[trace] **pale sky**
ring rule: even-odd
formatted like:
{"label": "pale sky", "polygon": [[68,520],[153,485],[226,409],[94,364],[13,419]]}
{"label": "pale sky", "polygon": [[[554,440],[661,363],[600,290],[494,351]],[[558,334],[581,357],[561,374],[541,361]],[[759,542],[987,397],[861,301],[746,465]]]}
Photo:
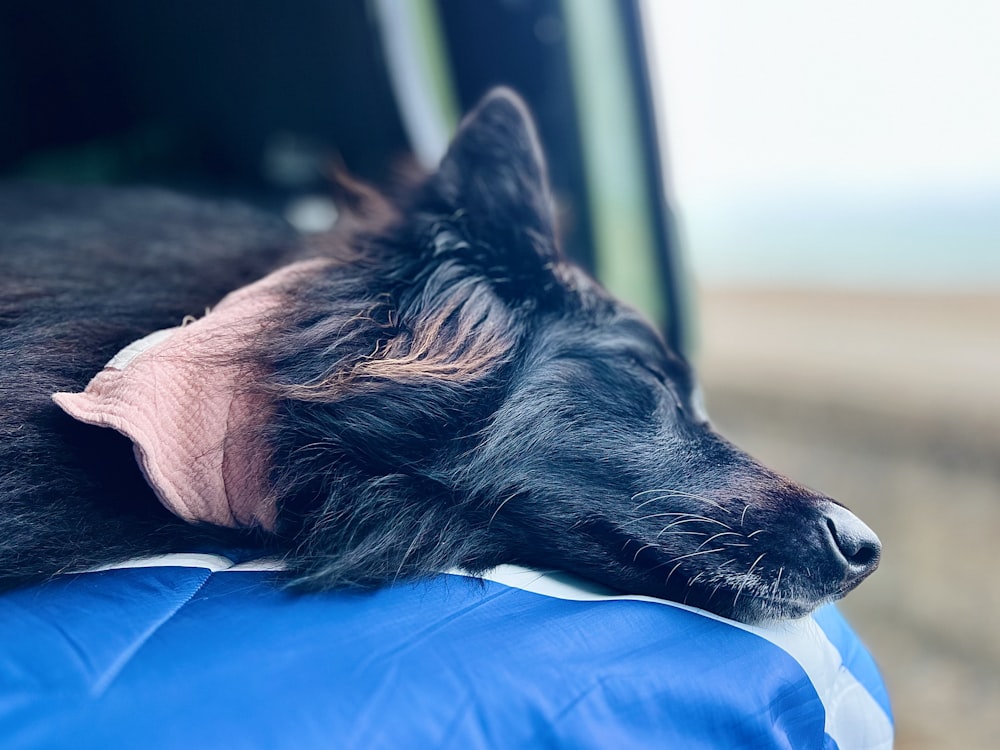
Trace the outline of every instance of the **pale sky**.
{"label": "pale sky", "polygon": [[[667,139],[672,178],[695,253],[733,252],[707,245],[732,244],[719,236],[719,211],[761,211],[759,206],[787,201],[893,204],[899,213],[910,198],[925,206],[943,195],[952,203],[967,195],[974,204],[1000,197],[1000,0],[648,0],[647,7],[667,115]],[[975,266],[993,240],[980,237],[970,265]],[[1000,257],[1000,203],[996,204],[996,254]],[[711,257],[695,259],[695,266],[714,267]],[[733,231],[750,231],[736,221]],[[1000,283],[1000,259],[995,266]]]}

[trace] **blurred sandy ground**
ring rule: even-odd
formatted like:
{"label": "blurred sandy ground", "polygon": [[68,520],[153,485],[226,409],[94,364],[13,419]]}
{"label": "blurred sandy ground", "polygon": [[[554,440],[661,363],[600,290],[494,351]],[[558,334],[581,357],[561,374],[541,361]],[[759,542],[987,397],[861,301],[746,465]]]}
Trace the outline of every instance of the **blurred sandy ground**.
{"label": "blurred sandy ground", "polygon": [[696,356],[710,412],[722,432],[771,466],[851,506],[881,537],[884,549],[881,568],[841,605],[882,668],[893,701],[899,750],[1000,748],[1000,447],[1000,295],[946,295],[705,289],[699,293],[700,339]]}

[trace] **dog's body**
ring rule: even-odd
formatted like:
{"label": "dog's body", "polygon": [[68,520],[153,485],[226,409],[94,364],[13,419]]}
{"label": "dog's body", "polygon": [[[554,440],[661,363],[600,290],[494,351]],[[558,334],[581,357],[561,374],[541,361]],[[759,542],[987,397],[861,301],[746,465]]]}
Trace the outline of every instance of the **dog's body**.
{"label": "dog's body", "polygon": [[[373,585],[453,567],[480,571],[504,562],[567,569],[625,591],[675,599],[745,621],[800,615],[850,590],[878,565],[878,540],[844,508],[771,472],[712,432],[694,402],[691,371],[644,321],[560,256],[543,166],[528,118],[512,94],[493,94],[467,119],[438,171],[405,202],[394,219],[353,234],[350,243],[305,244],[280,223],[237,206],[194,202],[156,191],[71,191],[37,188],[0,193],[0,356],[4,372],[0,390],[0,585],[10,585],[141,555],[217,544],[254,546],[283,555],[297,584],[313,588]],[[184,522],[167,512],[149,489],[122,435],[73,421],[50,401],[53,392],[80,391],[114,354],[134,340],[205,310],[226,293],[291,261],[321,257],[281,289],[280,313],[268,318],[240,355],[253,382],[243,384],[262,404],[259,422],[242,431],[266,464],[265,494],[278,510],[274,525],[231,530]]]}

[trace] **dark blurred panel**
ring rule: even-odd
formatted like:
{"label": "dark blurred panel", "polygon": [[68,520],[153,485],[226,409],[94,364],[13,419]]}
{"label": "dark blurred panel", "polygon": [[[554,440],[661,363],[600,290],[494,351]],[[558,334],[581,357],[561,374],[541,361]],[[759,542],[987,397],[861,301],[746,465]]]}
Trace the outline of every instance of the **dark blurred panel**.
{"label": "dark blurred panel", "polygon": [[125,68],[116,58],[101,19],[101,3],[90,0],[55,2],[37,2],[33,0],[8,0],[0,4],[0,169],[5,169],[31,151],[45,147],[70,145],[111,133],[121,132],[135,125],[139,116],[126,95]]}
{"label": "dark blurred panel", "polygon": [[190,172],[234,180],[259,181],[265,153],[275,138],[292,137],[340,155],[351,170],[368,179],[381,180],[407,145],[363,0],[300,0],[292,7],[267,0],[176,0],[165,4],[118,0],[33,2],[21,0],[0,7],[0,126],[0,168],[8,168],[43,148],[68,146],[145,129],[170,135],[165,140],[177,153],[173,163]]}

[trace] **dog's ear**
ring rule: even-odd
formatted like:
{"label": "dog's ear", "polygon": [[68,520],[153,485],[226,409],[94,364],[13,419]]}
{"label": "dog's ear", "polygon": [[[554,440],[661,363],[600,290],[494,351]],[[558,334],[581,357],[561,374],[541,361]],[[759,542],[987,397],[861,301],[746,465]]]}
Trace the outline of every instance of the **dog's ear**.
{"label": "dog's ear", "polygon": [[489,244],[499,244],[508,251],[527,248],[543,255],[555,253],[555,221],[545,162],[532,118],[520,97],[508,88],[498,88],[491,91],[464,119],[438,169],[429,182],[432,194],[460,220],[475,240]]}

